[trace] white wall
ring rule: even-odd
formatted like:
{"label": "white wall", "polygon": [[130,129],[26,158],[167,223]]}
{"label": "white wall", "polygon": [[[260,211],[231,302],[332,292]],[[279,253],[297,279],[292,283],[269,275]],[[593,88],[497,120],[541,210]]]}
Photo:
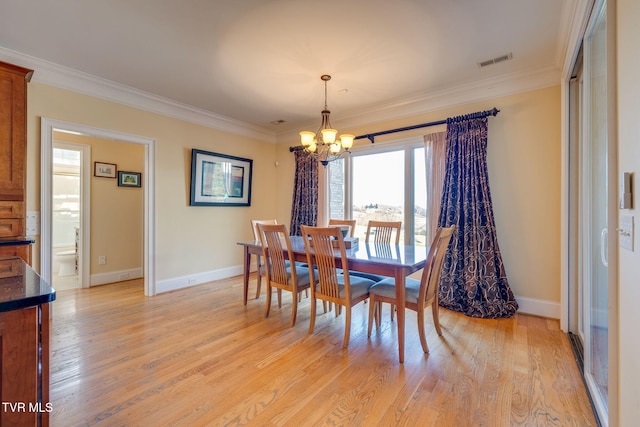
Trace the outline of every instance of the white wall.
{"label": "white wall", "polygon": [[618,391],[619,403],[619,426],[637,426],[640,419],[640,341],[637,327],[640,323],[640,311],[638,307],[640,300],[640,241],[638,237],[640,226],[640,81],[640,26],[638,22],[640,15],[640,0],[617,0],[617,8],[618,126],[618,172],[634,172],[632,187],[634,191],[634,210],[620,210],[620,215],[630,215],[634,217],[636,231],[633,252],[620,248],[619,253],[619,281],[618,285],[619,323],[619,356],[618,367],[619,387]]}

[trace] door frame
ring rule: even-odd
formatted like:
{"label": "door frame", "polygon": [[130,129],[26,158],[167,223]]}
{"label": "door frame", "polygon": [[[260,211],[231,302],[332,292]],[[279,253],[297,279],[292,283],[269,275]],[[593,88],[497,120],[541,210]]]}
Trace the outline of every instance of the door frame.
{"label": "door frame", "polygon": [[51,250],[52,234],[52,166],[53,132],[57,129],[105,139],[129,143],[142,144],[144,148],[144,166],[145,184],[143,188],[144,209],[143,216],[143,264],[144,295],[149,296],[156,295],[155,274],[155,179],[155,152],[156,141],[152,138],[141,136],[42,117],[41,122],[41,208],[40,275],[50,284],[52,272],[52,255]]}

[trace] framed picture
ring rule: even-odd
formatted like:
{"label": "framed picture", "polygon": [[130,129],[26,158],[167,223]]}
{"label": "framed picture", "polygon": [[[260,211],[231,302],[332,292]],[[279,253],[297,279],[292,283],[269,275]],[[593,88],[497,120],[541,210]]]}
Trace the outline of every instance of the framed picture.
{"label": "framed picture", "polygon": [[192,153],[190,206],[250,206],[251,196],[252,160],[233,156],[193,149]]}
{"label": "framed picture", "polygon": [[101,162],[94,162],[94,176],[99,177],[116,178],[116,174],[117,168],[116,164],[105,163]]}
{"label": "framed picture", "polygon": [[141,187],[141,173],[134,172],[118,171],[118,186],[129,187]]}

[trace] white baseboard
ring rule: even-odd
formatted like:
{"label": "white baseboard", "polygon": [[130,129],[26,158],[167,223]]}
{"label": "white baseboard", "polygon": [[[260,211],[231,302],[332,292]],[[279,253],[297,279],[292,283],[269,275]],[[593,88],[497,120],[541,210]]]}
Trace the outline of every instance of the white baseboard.
{"label": "white baseboard", "polygon": [[560,317],[560,304],[556,302],[525,297],[515,296],[515,298],[519,305],[518,313],[530,314],[548,318],[559,319]]}
{"label": "white baseboard", "polygon": [[[244,268],[240,265],[239,265],[207,272],[199,273],[158,281],[156,285],[156,292],[160,293],[189,287],[213,281],[241,275]],[[532,298],[514,296],[519,305],[518,313],[521,313],[556,319],[560,319],[560,303]]]}
{"label": "white baseboard", "polygon": [[90,277],[90,285],[95,286],[107,284],[122,281],[140,278],[144,277],[143,276],[143,271],[142,266],[138,268],[128,269],[104,273],[92,274]]}
{"label": "white baseboard", "polygon": [[239,265],[206,272],[192,274],[185,276],[162,280],[156,282],[156,293],[161,293],[184,288],[201,284],[213,281],[241,275],[243,272],[243,267]]}

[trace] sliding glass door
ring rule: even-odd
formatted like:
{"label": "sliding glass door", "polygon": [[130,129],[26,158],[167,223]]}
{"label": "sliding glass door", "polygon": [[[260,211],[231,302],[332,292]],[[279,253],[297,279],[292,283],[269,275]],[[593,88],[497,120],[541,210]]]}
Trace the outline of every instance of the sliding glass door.
{"label": "sliding glass door", "polygon": [[607,96],[607,47],[606,2],[595,11],[594,17],[584,40],[584,83],[582,157],[582,187],[580,192],[581,222],[581,285],[583,294],[581,332],[585,344],[584,376],[600,419],[606,426],[608,417],[608,347],[609,335],[608,312],[608,234],[613,231],[608,229],[607,207],[608,203],[608,143]]}

